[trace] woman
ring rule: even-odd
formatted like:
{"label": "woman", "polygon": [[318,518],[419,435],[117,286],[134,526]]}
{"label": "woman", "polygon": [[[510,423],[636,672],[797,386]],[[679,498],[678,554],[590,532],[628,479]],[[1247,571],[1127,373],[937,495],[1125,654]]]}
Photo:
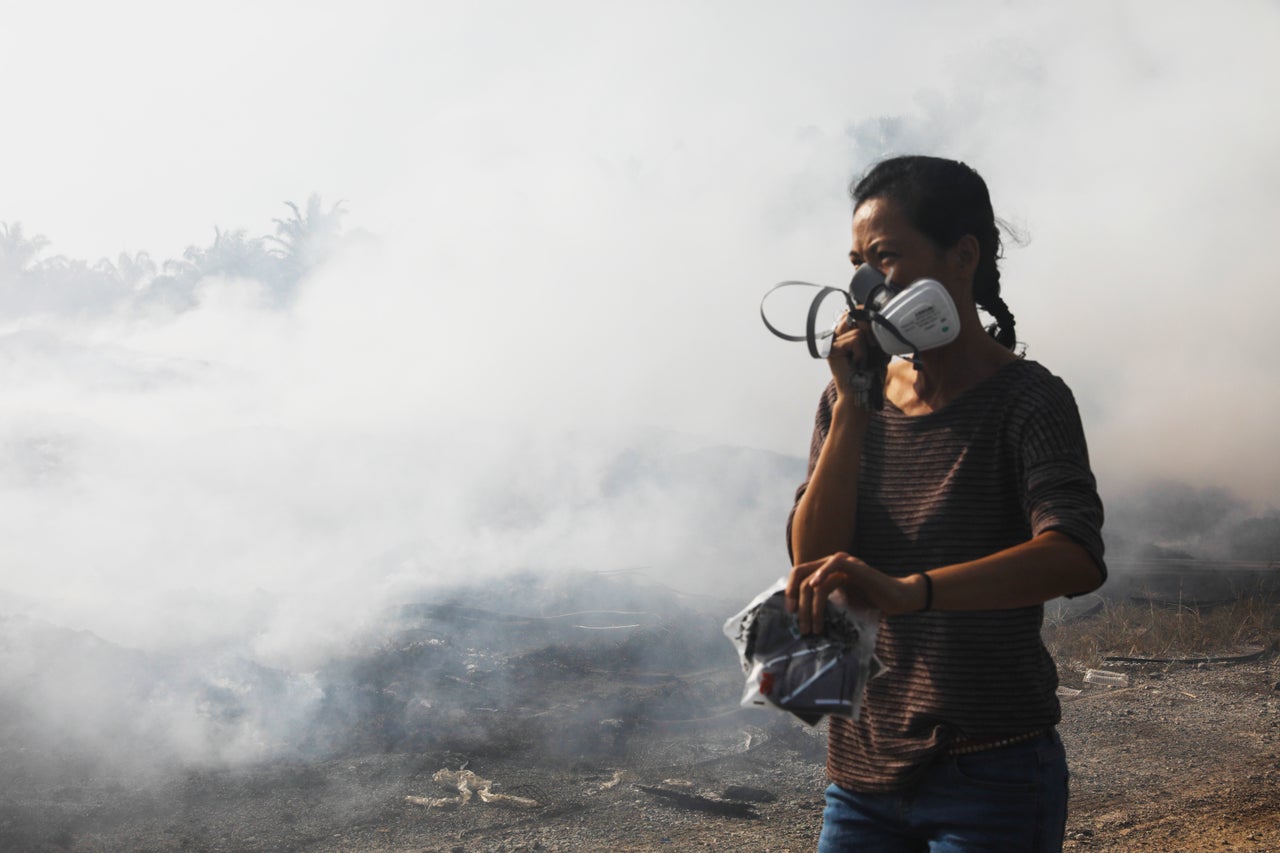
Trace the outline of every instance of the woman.
{"label": "woman", "polygon": [[[870,682],[859,720],[830,720],[827,803],[819,849],[888,851],[1061,850],[1066,810],[1068,768],[1054,725],[1059,721],[1056,669],[1040,638],[1044,601],[1094,590],[1104,581],[1102,513],[1074,400],[1066,386],[1043,367],[1014,355],[1013,316],[999,295],[1000,238],[985,182],[963,163],[928,157],[901,157],[879,163],[853,186],[853,264],[869,264],[899,286],[928,277],[942,283],[959,310],[960,332],[953,342],[888,366],[883,411],[856,407],[850,372],[875,343],[867,326],[841,321],[828,362],[833,378],[819,403],[807,482],[800,488],[787,535],[794,563],[785,594],[804,632],[820,632],[824,605],[833,592],[882,612],[876,651],[888,672]],[[984,331],[978,306],[998,321]]]}

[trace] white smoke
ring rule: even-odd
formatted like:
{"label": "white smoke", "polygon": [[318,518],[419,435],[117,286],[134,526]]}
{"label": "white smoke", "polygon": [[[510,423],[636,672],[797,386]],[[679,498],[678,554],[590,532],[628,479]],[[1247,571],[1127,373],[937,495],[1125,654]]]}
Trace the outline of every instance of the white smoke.
{"label": "white smoke", "polygon": [[[788,277],[841,285],[847,278],[848,179],[884,154],[923,151],[964,158],[987,177],[998,210],[1032,235],[1027,248],[1010,248],[1002,280],[1029,354],[1068,380],[1080,403],[1105,496],[1162,478],[1224,488],[1259,506],[1280,503],[1272,426],[1280,415],[1280,376],[1269,365],[1271,240],[1278,227],[1280,99],[1268,96],[1280,12],[1257,1],[1203,12],[1138,3],[1053,7],[833,4],[782,11],[736,4],[605,9],[595,4],[494,4],[486,14],[391,2],[362,8],[275,5],[259,27],[244,28],[233,4],[191,39],[154,38],[181,28],[168,7],[139,5],[121,16],[91,9],[63,26],[26,7],[0,37],[0,70],[34,85],[13,92],[13,114],[49,114],[47,126],[6,134],[0,218],[52,237],[50,250],[95,256],[141,245],[174,256],[214,225],[263,229],[274,201],[333,186],[350,201],[351,219],[379,235],[313,273],[287,311],[274,309],[255,282],[204,280],[193,311],[28,311],[13,303],[0,324],[0,594],[16,625],[82,630],[140,654],[178,655],[215,681],[237,660],[288,670],[290,707],[306,716],[309,670],[373,631],[389,607],[443,583],[525,569],[642,567],[686,587],[754,590],[783,571],[782,527],[795,468],[742,446],[803,457],[825,368],[764,333],[754,312],[766,287]],[[171,739],[202,759],[250,755],[266,722],[209,749],[212,714],[178,689]],[[88,124],[100,129],[92,158],[73,145]],[[89,686],[62,696],[64,708],[92,705]],[[30,672],[17,642],[5,673]],[[45,42],[18,32],[59,32],[58,52]]]}

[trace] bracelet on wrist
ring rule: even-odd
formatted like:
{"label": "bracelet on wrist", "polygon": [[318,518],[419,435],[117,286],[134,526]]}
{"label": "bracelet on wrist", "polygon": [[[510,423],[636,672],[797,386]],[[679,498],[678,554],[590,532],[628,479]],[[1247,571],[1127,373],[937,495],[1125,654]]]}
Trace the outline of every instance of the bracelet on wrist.
{"label": "bracelet on wrist", "polygon": [[920,608],[920,612],[925,612],[932,609],[933,601],[933,583],[930,575],[926,572],[922,572],[918,575],[924,580],[925,586],[925,598],[923,606]]}

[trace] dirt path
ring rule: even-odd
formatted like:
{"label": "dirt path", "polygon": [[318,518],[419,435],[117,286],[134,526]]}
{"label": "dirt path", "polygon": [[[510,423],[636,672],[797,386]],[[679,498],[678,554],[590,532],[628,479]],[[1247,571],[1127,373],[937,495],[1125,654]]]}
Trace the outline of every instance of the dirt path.
{"label": "dirt path", "polygon": [[1137,667],[1128,670],[1132,688],[1082,694],[1081,699],[1064,704],[1063,737],[1068,746],[1073,775],[1073,806],[1066,848],[1091,851],[1206,850],[1280,851],[1280,691],[1275,690],[1280,673],[1273,656],[1268,662],[1247,665],[1157,669]]}

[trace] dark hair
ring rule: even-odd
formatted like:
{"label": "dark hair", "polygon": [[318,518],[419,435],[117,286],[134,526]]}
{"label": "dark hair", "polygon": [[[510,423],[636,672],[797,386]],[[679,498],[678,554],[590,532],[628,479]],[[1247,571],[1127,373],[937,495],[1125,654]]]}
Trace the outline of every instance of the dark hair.
{"label": "dark hair", "polygon": [[986,329],[995,340],[1011,350],[1016,345],[1014,316],[1000,295],[1000,276],[998,261],[1003,255],[1000,228],[994,214],[986,184],[975,170],[961,162],[929,156],[903,156],[882,160],[849,187],[855,210],[865,200],[885,197],[896,203],[913,226],[940,247],[950,247],[967,234],[972,234],[978,242],[980,251],[974,282],[974,301],[997,321]]}

